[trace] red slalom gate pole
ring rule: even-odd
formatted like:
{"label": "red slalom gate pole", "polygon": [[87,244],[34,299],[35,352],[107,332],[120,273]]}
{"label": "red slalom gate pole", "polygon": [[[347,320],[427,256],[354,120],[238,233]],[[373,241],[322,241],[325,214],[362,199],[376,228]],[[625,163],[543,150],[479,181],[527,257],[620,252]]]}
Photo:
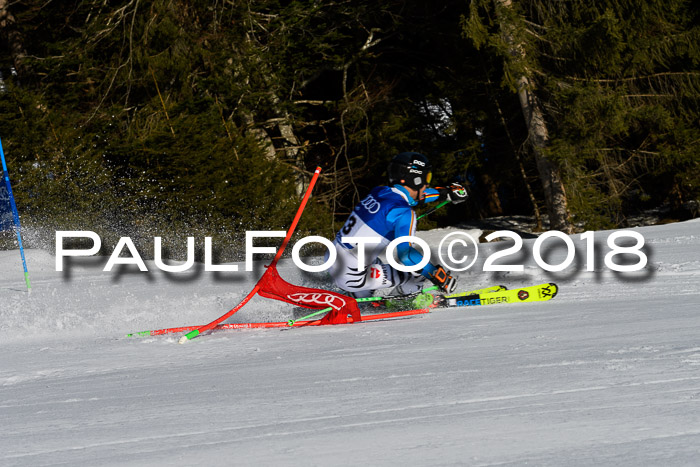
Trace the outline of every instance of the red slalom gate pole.
{"label": "red slalom gate pole", "polygon": [[240,310],[252,297],[256,295],[260,287],[259,284],[262,279],[269,270],[269,268],[274,267],[281,257],[293,234],[312,192],[314,186],[320,174],[321,167],[317,167],[295,216],[280,249],[278,251],[272,262],[251,292],[235,307],[225,314],[210,323],[191,331],[179,339],[179,344],[183,344],[188,341],[196,337],[200,334],[214,328]]}
{"label": "red slalom gate pole", "polygon": [[[283,322],[242,323],[228,323],[215,326],[213,330],[251,329],[262,328],[290,328],[289,322]],[[386,320],[430,313],[430,309],[419,309],[367,315],[363,316],[359,323],[376,320]],[[158,336],[191,331],[198,328],[198,326],[185,326],[182,327],[143,331],[129,334],[125,337],[139,337]],[[321,320],[301,320],[295,322],[294,327],[321,326]],[[353,323],[350,317],[348,323]]]}
{"label": "red slalom gate pole", "polygon": [[320,174],[321,168],[317,167],[307,189],[305,195],[295,216],[280,249],[278,251],[272,262],[267,268],[274,267],[281,257],[293,234],[312,192],[314,186]]}

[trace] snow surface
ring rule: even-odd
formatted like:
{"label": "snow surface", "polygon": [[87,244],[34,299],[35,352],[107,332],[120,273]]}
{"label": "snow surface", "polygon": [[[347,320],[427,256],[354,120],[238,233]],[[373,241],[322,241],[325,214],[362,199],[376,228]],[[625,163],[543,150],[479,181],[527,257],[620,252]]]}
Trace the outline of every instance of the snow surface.
{"label": "snow surface", "polygon": [[[148,262],[149,273],[130,267],[102,273],[106,258],[72,259],[63,273],[55,271],[55,257],[43,250],[26,251],[33,293],[25,291],[19,251],[0,251],[0,466],[82,465],[588,465],[700,465],[700,219],[676,224],[636,228],[645,237],[649,264],[639,273],[614,273],[603,266],[606,232],[596,232],[596,271],[585,271],[585,242],[576,234],[576,264],[560,273],[546,273],[532,260],[532,239],[525,240],[524,251],[505,260],[525,262],[523,273],[480,273],[486,255],[509,244],[502,242],[479,245],[481,260],[459,279],[462,287],[473,288],[500,283],[510,288],[555,280],[561,288],[552,302],[436,310],[428,315],[390,321],[314,328],[222,331],[177,346],[179,335],[127,339],[129,332],[210,322],[234,306],[249,292],[257,277],[252,273],[210,273],[200,267],[181,274],[164,274]],[[292,306],[256,297],[232,321],[286,320],[294,314]],[[301,286],[331,286],[326,277],[303,273],[287,259],[279,267],[282,277]],[[553,264],[562,260],[566,251],[555,248],[548,260]],[[423,232],[431,244],[450,231]]]}

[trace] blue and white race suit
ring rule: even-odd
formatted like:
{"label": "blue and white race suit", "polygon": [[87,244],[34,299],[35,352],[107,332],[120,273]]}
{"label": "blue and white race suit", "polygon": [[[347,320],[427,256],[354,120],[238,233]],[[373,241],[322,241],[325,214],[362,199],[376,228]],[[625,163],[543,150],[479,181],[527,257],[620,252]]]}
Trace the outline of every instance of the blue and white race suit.
{"label": "blue and white race suit", "polygon": [[[392,187],[380,186],[375,188],[356,207],[336,236],[333,243],[338,255],[335,262],[329,271],[337,286],[358,298],[371,296],[376,289],[394,288],[393,294],[408,294],[420,291],[428,274],[435,272],[436,266],[428,264],[420,271],[415,273],[399,271],[387,263],[381,262],[378,257],[384,252],[391,241],[399,237],[415,235],[417,220],[413,207],[418,204],[401,185]],[[415,266],[423,260],[423,254],[407,241],[398,245],[396,249],[399,262],[406,266]],[[379,243],[368,243],[364,245],[364,264],[359,264],[358,251],[361,246],[356,243],[342,242],[342,237],[374,237],[379,239]],[[424,202],[436,201],[439,197],[438,190],[426,188]]]}

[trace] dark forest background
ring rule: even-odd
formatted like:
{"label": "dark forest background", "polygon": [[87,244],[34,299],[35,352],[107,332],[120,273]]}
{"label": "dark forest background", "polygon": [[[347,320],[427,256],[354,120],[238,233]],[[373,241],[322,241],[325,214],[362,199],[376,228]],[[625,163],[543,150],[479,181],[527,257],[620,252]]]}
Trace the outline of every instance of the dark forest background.
{"label": "dark forest background", "polygon": [[700,193],[700,3],[689,0],[534,0],[364,1],[0,0],[0,72],[0,133],[19,210],[29,231],[94,230],[108,243],[122,235],[178,239],[185,235],[213,236],[230,243],[246,230],[287,229],[315,166],[324,169],[299,231],[331,236],[354,206],[373,186],[385,183],[385,167],[393,154],[418,150],[432,158],[437,182],[459,181],[470,184],[470,202],[440,210],[423,226],[452,225],[470,219],[516,214],[534,216],[540,227],[574,231],[628,226],[630,217],[660,206],[673,220],[697,216]]}

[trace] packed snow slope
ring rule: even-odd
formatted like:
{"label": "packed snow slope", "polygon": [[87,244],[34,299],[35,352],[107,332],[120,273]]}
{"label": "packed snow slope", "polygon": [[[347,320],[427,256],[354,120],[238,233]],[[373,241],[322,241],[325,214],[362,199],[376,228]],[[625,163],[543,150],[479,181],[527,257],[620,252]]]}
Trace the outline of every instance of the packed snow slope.
{"label": "packed snow slope", "polygon": [[[179,336],[127,338],[129,332],[206,323],[225,313],[246,295],[257,279],[254,273],[210,273],[198,267],[181,274],[164,274],[148,262],[149,273],[130,266],[103,273],[105,258],[72,259],[63,272],[55,272],[55,257],[42,250],[26,251],[33,293],[26,293],[18,251],[0,251],[0,466],[84,465],[320,465],[630,465],[698,465],[700,457],[700,220],[681,223],[640,228],[649,262],[644,271],[617,274],[604,266],[607,232],[596,232],[595,271],[586,271],[586,242],[575,234],[576,262],[560,273],[547,273],[533,261],[531,238],[521,252],[503,260],[526,265],[522,273],[483,273],[483,258],[509,244],[502,242],[479,244],[480,261],[460,276],[460,285],[468,289],[501,283],[510,288],[553,280],[560,285],[559,295],[551,302],[433,310],[429,315],[389,321],[312,328],[222,331],[177,346]],[[257,297],[232,319],[236,321],[284,320],[293,316],[293,307]],[[286,259],[279,267],[282,278],[302,286],[331,286],[326,277],[303,273]],[[555,248],[546,258],[552,265],[562,261],[567,249]],[[449,231],[432,231],[423,234],[432,244]]]}

